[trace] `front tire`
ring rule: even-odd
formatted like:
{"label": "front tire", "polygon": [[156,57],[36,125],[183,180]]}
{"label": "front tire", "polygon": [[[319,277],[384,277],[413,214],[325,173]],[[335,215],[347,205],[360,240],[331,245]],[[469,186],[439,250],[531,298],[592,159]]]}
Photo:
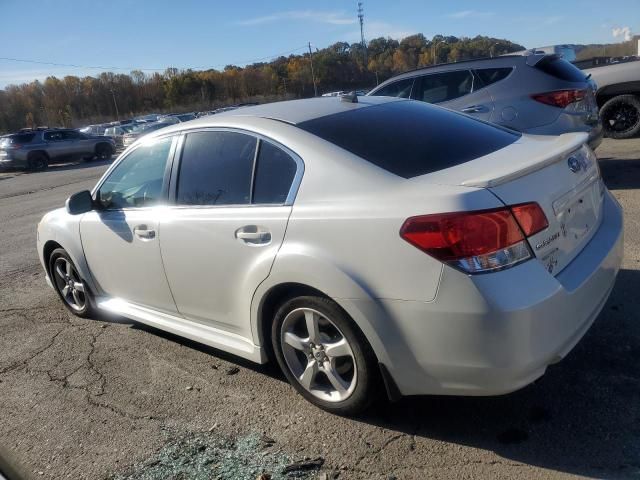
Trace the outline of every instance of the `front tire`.
{"label": "front tire", "polygon": [[86,283],[80,276],[76,267],[67,252],[62,248],[58,248],[53,251],[49,258],[49,275],[56,291],[67,309],[75,315],[83,318],[95,315],[95,310],[91,293]]}
{"label": "front tire", "polygon": [[625,139],[635,137],[640,131],[640,99],[634,95],[621,95],[611,99],[604,104],[600,110],[600,115],[602,120],[604,132],[607,137],[617,139]]}
{"label": "front tire", "polygon": [[104,161],[109,160],[111,159],[113,154],[113,150],[109,145],[105,144],[98,144],[96,147],[95,155],[96,159]]}
{"label": "front tire", "polygon": [[272,326],[272,343],[277,362],[291,385],[308,401],[325,410],[340,415],[353,415],[361,413],[369,407],[379,392],[379,374],[375,355],[365,337],[345,311],[332,300],[314,296],[302,296],[287,301],[277,311]]}

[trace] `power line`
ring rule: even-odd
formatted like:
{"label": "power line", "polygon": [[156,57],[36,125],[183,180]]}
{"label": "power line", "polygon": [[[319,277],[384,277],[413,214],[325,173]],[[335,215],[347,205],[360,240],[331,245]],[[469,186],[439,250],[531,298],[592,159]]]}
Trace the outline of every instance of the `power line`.
{"label": "power line", "polygon": [[[74,64],[60,63],[9,57],[0,57],[0,60],[53,66],[88,69],[96,69],[105,71],[114,70],[120,70],[131,71],[135,70],[146,71],[162,71],[169,67],[152,68],[150,67],[128,67],[106,66],[97,66]],[[232,64],[249,64],[290,54],[307,48],[307,45],[303,45],[292,50],[263,57],[239,62],[235,62]],[[197,70],[205,70],[228,65],[231,63],[225,63],[216,65],[202,66],[195,66],[181,67],[180,70],[186,70],[190,69]]]}

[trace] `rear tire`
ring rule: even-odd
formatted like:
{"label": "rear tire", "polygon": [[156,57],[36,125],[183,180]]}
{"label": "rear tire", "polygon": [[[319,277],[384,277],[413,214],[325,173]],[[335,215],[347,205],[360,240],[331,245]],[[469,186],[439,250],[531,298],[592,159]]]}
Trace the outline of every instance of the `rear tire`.
{"label": "rear tire", "polygon": [[354,415],[364,412],[380,394],[380,377],[375,354],[364,336],[346,312],[331,299],[314,296],[302,296],[290,300],[281,305],[274,318],[271,335],[273,348],[278,364],[289,382],[303,397],[313,404],[329,412],[340,415]]}
{"label": "rear tire", "polygon": [[87,284],[80,276],[77,268],[68,254],[63,248],[58,248],[53,251],[49,258],[49,273],[50,279],[55,289],[66,308],[75,315],[83,318],[96,316],[96,311],[91,293]]}
{"label": "rear tire", "polygon": [[634,95],[620,95],[609,100],[604,104],[600,110],[600,116],[602,120],[605,136],[616,139],[625,139],[635,137],[640,131],[640,99]]}
{"label": "rear tire", "polygon": [[96,146],[95,155],[96,159],[105,161],[111,159],[113,154],[113,150],[109,145],[105,144],[99,144]]}
{"label": "rear tire", "polygon": [[28,162],[28,166],[29,170],[34,171],[42,171],[47,169],[49,165],[48,158],[44,153],[36,152],[30,156]]}

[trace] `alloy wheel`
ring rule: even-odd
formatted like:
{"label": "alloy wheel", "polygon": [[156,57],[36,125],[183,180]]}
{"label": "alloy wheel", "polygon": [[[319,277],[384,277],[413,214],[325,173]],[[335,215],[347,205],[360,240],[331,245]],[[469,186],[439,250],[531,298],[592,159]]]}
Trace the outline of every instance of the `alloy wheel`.
{"label": "alloy wheel", "polygon": [[605,123],[607,123],[610,129],[619,132],[624,132],[632,129],[640,120],[640,113],[632,106],[622,105],[604,119]]}
{"label": "alloy wheel", "polygon": [[354,353],[345,336],[331,319],[316,310],[308,308],[300,308],[290,312],[285,318],[281,328],[280,337],[283,355],[288,368],[303,388],[319,399],[330,402],[340,402],[346,400],[355,390],[357,379],[357,367]]}
{"label": "alloy wheel", "polygon": [[85,286],[72,263],[64,257],[60,257],[55,260],[53,268],[53,276],[57,288],[65,302],[75,311],[82,311],[86,306],[87,299]]}

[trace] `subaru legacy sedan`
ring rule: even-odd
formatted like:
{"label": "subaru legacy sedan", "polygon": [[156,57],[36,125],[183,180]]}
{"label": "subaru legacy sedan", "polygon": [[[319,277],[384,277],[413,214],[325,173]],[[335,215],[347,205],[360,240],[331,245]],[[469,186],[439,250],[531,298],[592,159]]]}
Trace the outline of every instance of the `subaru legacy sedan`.
{"label": "subaru legacy sedan", "polygon": [[455,112],[414,100],[353,96],[292,101],[246,108],[168,127],[140,139],[121,155],[92,190],[72,195],[64,208],[47,213],[38,226],[37,249],[49,283],[69,310],[79,316],[92,316],[98,311],[111,312],[259,363],[275,360],[293,387],[314,405],[339,414],[356,414],[385,392],[391,399],[416,394],[491,395],[509,393],[534,381],[569,352],[590,327],[608,298],[621,263],[623,228],[621,208],[603,184],[595,157],[582,132],[554,137],[531,137],[482,122]]}

